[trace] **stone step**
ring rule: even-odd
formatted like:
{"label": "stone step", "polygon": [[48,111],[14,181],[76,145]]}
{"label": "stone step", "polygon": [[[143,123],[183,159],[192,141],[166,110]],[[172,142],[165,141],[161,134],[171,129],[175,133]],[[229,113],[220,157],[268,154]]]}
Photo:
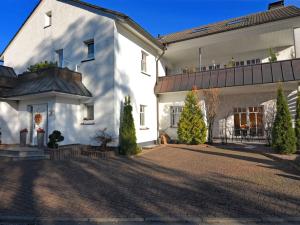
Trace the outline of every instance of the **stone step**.
{"label": "stone step", "polygon": [[32,150],[28,151],[16,150],[0,150],[0,157],[3,156],[7,156],[20,157],[33,156],[44,155],[44,151],[42,150]]}
{"label": "stone step", "polygon": [[147,145],[142,147],[144,149],[152,149],[157,147],[160,145]]}
{"label": "stone step", "polygon": [[44,154],[40,154],[42,155],[28,156],[23,157],[17,156],[0,156],[0,161],[6,161],[4,162],[14,161],[18,161],[35,160],[48,160],[49,158],[49,156]]}

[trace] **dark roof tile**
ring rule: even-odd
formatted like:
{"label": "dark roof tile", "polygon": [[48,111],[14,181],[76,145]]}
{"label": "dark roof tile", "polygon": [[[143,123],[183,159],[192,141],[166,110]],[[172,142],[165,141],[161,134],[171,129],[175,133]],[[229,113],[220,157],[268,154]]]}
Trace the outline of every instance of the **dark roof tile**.
{"label": "dark roof tile", "polygon": [[163,43],[172,43],[191,39],[205,36],[223,32],[239,29],[266,23],[282,20],[300,16],[300,8],[293,6],[289,6],[285,7],[281,7],[274,9],[249,15],[227,20],[207,25],[194,28],[180,32],[178,32],[162,36],[158,39]]}

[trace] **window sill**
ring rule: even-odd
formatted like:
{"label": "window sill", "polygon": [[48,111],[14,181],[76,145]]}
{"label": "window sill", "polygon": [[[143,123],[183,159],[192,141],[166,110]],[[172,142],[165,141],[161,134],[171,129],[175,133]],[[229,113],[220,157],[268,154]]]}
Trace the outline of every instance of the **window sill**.
{"label": "window sill", "polygon": [[95,125],[95,124],[94,120],[85,120],[79,125]]}
{"label": "window sill", "polygon": [[82,63],[92,61],[96,59],[94,58],[89,58],[91,59],[86,59],[81,61]]}
{"label": "window sill", "polygon": [[141,72],[141,73],[150,77],[151,75],[146,72],[142,71]]}
{"label": "window sill", "polygon": [[46,25],[48,26],[44,26],[44,29],[46,29],[52,26],[50,25]]}
{"label": "window sill", "polygon": [[147,127],[141,127],[140,130],[149,130],[149,128]]}

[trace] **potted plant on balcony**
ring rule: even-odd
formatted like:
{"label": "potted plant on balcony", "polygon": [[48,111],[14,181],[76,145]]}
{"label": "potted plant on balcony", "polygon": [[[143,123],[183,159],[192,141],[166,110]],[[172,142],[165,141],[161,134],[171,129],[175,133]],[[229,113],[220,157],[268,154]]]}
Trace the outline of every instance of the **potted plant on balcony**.
{"label": "potted plant on balcony", "polygon": [[43,128],[38,128],[37,131],[37,144],[38,148],[43,148],[44,146],[44,138],[45,132]]}
{"label": "potted plant on balcony", "polygon": [[25,147],[26,145],[27,136],[28,132],[27,128],[25,128],[21,130],[20,133],[20,145],[21,147]]}

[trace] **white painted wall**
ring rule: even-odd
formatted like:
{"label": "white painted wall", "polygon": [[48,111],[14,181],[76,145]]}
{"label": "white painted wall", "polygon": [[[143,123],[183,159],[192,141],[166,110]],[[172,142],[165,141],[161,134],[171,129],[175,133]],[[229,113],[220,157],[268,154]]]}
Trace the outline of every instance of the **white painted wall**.
{"label": "white painted wall", "polygon": [[[144,42],[125,29],[121,26],[117,24],[116,28],[115,49],[116,60],[115,64],[116,68],[115,73],[115,131],[118,135],[120,122],[120,112],[125,96],[129,95],[131,97],[133,109],[133,115],[136,129],[137,141],[138,143],[149,142],[157,139],[157,127],[156,120],[157,122],[156,109],[156,95],[154,94],[154,90],[156,79],[156,59],[159,53]],[[146,129],[142,129],[140,126],[140,120],[139,115],[140,105],[146,105]],[[141,64],[142,50],[148,54],[147,61],[147,74],[141,72]],[[159,72],[164,73],[161,62],[159,65]]]}
{"label": "white painted wall", "polygon": [[[93,97],[89,102],[94,102],[95,118],[94,125],[81,125],[78,113],[79,108],[78,104],[68,100],[57,99],[55,117],[55,129],[62,129],[63,133],[66,136],[65,145],[73,142],[86,144],[90,144],[90,135],[95,133],[98,129],[106,127],[114,131],[114,110],[113,106],[114,96],[113,88],[114,84],[114,20],[105,15],[98,14],[100,12],[91,11],[78,7],[74,7],[61,1],[51,0],[44,0],[11,44],[4,54],[5,65],[15,68],[17,73],[21,73],[30,65],[44,60],[53,61],[57,60],[55,50],[64,49],[64,57],[66,66],[74,70],[76,64],[80,65],[79,70],[83,75],[83,82],[88,89],[92,92]],[[95,47],[95,60],[87,62],[81,62],[87,58],[86,46],[83,42],[90,39],[94,39]],[[52,10],[52,26],[44,29],[44,19],[45,13]],[[73,120],[76,124],[70,123]],[[49,129],[53,131],[54,127]],[[74,133],[71,133],[74,127]]]}
{"label": "white painted wall", "polygon": [[[233,56],[235,62],[240,61],[244,61],[246,66],[247,60],[260,59],[263,64],[269,62],[269,49],[260,50],[240,53],[238,54],[230,54],[230,52],[221,55],[217,54],[213,55],[210,54],[207,56],[204,51],[202,54],[202,66],[206,66],[208,71],[208,66],[213,65],[218,65],[222,68],[231,61]],[[187,58],[180,62],[175,64],[169,63],[168,72],[170,75],[174,74],[178,74],[182,73],[183,69],[190,69],[190,71],[193,71],[193,68],[198,68],[199,66],[198,60],[191,58]],[[295,57],[295,51],[294,46],[287,46],[283,47],[273,48],[276,55],[278,61],[291,59]]]}
{"label": "white painted wall", "polygon": [[294,31],[294,35],[295,47],[296,57],[299,58],[300,56],[300,28],[295,28]]}
{"label": "white painted wall", "polygon": [[[220,96],[220,103],[219,108],[214,126],[213,133],[214,137],[219,137],[221,129],[224,127],[225,122],[225,118],[227,118],[227,127],[229,128],[234,126],[233,108],[238,107],[243,107],[245,108],[250,107],[263,106],[266,112],[269,107],[276,102],[276,84],[271,84],[269,85],[262,85],[239,87],[221,89]],[[170,128],[170,106],[184,106],[184,100],[186,96],[187,92],[177,92],[175,93],[168,93],[159,95],[159,111],[160,131],[165,132],[173,139],[177,139],[177,128]],[[296,92],[298,85],[295,81],[294,83],[287,83],[283,84],[286,96],[288,100],[290,111],[294,119],[295,114],[295,110]],[[202,99],[200,104],[204,105],[203,104]],[[230,136],[229,132],[227,136]]]}
{"label": "white painted wall", "polygon": [[12,101],[6,102],[0,100],[0,128],[1,128],[0,132],[2,133],[1,138],[2,143],[9,144],[14,144],[19,143],[19,137],[18,135],[20,128],[19,122],[18,105],[17,103]]}

